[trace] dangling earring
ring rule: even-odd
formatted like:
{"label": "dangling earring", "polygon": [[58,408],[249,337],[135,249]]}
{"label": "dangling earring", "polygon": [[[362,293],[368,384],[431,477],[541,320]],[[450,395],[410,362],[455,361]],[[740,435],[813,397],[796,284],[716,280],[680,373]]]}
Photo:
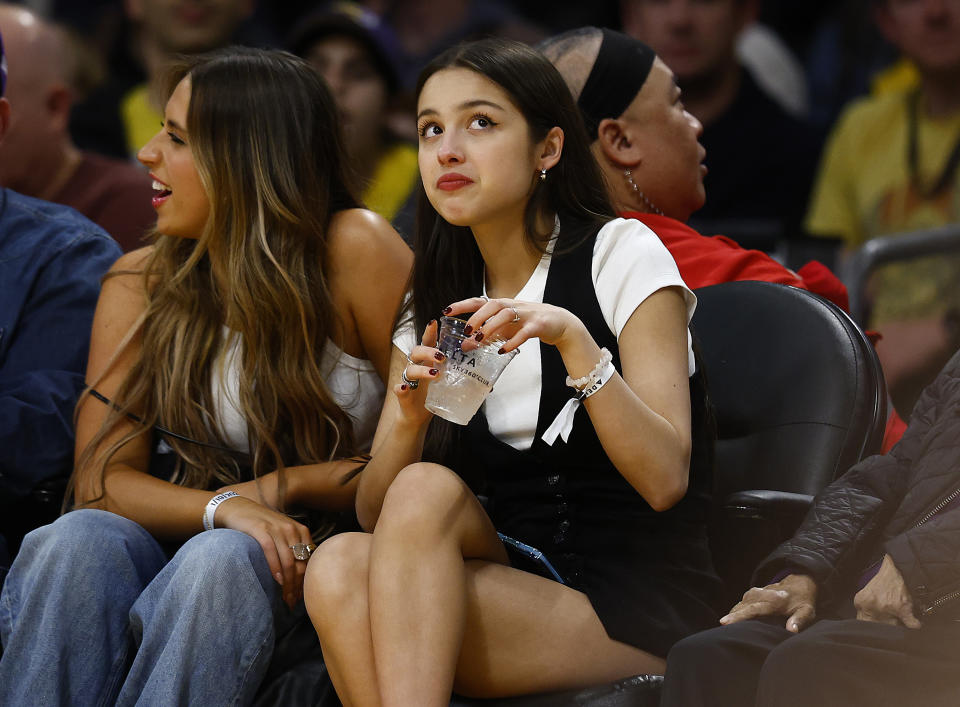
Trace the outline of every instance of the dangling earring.
{"label": "dangling earring", "polygon": [[633,180],[631,170],[625,168],[624,175],[628,184],[638,196],[647,210],[657,215],[663,215],[663,212],[646,197]]}
{"label": "dangling earring", "polygon": [[545,181],[547,176],[547,171],[545,168],[540,170],[539,178],[541,182]]}

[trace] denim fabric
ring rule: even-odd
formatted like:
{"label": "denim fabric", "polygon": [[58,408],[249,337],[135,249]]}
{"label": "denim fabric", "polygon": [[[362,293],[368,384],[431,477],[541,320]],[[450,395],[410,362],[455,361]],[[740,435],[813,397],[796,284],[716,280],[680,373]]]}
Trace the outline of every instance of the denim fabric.
{"label": "denim fabric", "polygon": [[71,208],[27,197],[7,189],[0,189],[0,450],[0,502],[27,495],[41,480],[69,473],[72,465],[73,445],[72,414],[77,395],[83,386],[92,318],[99,293],[101,277],[121,254],[118,244],[103,230]]}
{"label": "denim fabric", "polygon": [[27,535],[0,595],[0,638],[4,648],[0,663],[0,705],[235,705],[251,703],[274,651],[274,613],[285,612],[261,549],[252,537],[226,528],[202,533],[187,541],[169,561],[159,543],[142,527],[123,517],[97,510],[77,510]]}

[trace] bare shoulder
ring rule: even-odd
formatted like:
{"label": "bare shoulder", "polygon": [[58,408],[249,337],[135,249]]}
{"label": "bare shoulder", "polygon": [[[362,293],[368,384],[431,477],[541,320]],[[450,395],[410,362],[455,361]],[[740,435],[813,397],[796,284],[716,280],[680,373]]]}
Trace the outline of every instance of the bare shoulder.
{"label": "bare shoulder", "polygon": [[381,216],[367,209],[354,208],[337,212],[331,220],[328,236],[330,265],[335,269],[368,268],[382,262],[392,262],[402,265],[412,263],[412,252],[388,221]]}
{"label": "bare shoulder", "polygon": [[98,316],[105,315],[111,320],[126,322],[132,322],[143,310],[146,304],[144,288],[143,271],[153,250],[152,245],[123,254],[113,265],[104,278],[98,308]]}

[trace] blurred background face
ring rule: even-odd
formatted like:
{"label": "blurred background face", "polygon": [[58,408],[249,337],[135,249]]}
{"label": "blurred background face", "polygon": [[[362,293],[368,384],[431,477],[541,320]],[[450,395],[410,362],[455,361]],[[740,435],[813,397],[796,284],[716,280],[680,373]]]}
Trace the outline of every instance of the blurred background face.
{"label": "blurred background face", "polygon": [[139,23],[161,46],[165,51],[175,53],[193,53],[210,50],[228,43],[242,21],[252,13],[254,0],[126,0],[127,14],[134,21]]}
{"label": "blurred background face", "polygon": [[330,35],[319,40],[305,53],[304,58],[317,69],[329,86],[340,114],[348,153],[354,155],[361,153],[361,146],[379,143],[381,139],[389,96],[387,84],[367,50],[360,42],[350,37],[339,35]]}
{"label": "blurred background face", "polygon": [[888,39],[923,70],[932,72],[960,70],[960,0],[886,0],[877,10],[878,25]]}
{"label": "blurred background face", "polygon": [[[11,115],[6,136],[0,148],[0,185],[22,191],[28,191],[25,180],[29,177],[30,166],[50,157],[48,153],[60,144],[65,131],[70,99],[65,84],[56,67],[60,60],[50,54],[58,52],[49,28],[41,28],[34,16],[17,8],[3,6],[0,10],[0,32],[3,36],[8,65],[6,96],[11,106]],[[38,62],[38,56],[43,56],[46,60]]]}
{"label": "blurred background face", "polygon": [[711,75],[720,67],[734,60],[736,38],[750,17],[751,3],[746,0],[625,0],[623,4],[623,26],[626,33],[647,43],[675,73],[681,83]]}

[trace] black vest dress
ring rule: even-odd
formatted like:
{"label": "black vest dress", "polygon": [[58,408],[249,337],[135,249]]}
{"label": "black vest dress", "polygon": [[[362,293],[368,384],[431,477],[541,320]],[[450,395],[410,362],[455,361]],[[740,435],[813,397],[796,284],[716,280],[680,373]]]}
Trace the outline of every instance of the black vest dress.
{"label": "black vest dress", "polygon": [[[499,531],[543,551],[568,585],[586,594],[610,637],[663,658],[676,640],[717,624],[716,598],[720,585],[712,567],[705,530],[711,494],[712,439],[705,427],[706,404],[698,375],[691,379],[694,441],[688,492],[678,504],[664,512],[655,512],[617,470],[604,452],[585,408],[579,406],[568,443],[559,438],[549,447],[540,437],[574,391],[565,385],[567,372],[557,348],[541,343],[542,387],[535,441],[529,450],[519,451],[492,436],[482,409],[461,432],[449,465],[473,484],[486,499],[487,510]],[[578,228],[561,233],[548,272],[543,301],[566,309],[579,316],[600,346],[609,349],[618,372],[621,368],[616,339],[604,320],[592,281],[591,266],[597,227],[592,227],[593,234],[574,250],[564,253],[564,243],[575,242]]]}

